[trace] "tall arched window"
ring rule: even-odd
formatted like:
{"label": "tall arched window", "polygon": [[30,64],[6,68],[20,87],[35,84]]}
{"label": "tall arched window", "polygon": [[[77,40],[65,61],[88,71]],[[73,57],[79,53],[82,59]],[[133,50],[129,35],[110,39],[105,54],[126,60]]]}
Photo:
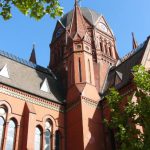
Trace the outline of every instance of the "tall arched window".
{"label": "tall arched window", "polygon": [[4,125],[4,120],[1,116],[0,119],[0,150],[2,146],[3,137]]}
{"label": "tall arched window", "polygon": [[100,50],[103,51],[103,46],[101,41],[100,44]]}
{"label": "tall arched window", "polygon": [[59,142],[61,142],[60,137],[60,133],[58,129],[55,133],[55,150],[60,150],[61,143]]}
{"label": "tall arched window", "polygon": [[41,147],[42,143],[42,133],[40,128],[38,127],[36,127],[35,132],[35,141],[34,145],[35,143],[34,149],[37,150],[41,150],[42,145]]}
{"label": "tall arched window", "polygon": [[109,47],[109,52],[111,57],[112,56],[111,49],[111,47]]}
{"label": "tall arched window", "polygon": [[3,138],[4,133],[4,129],[6,116],[6,109],[5,109],[2,107],[0,107],[0,149],[2,149],[2,147],[4,136]]}
{"label": "tall arched window", "polygon": [[108,54],[106,42],[104,45],[105,49],[105,53]]}
{"label": "tall arched window", "polygon": [[15,139],[16,127],[16,123],[12,120],[10,120],[8,126],[8,130],[6,142],[6,150],[14,150],[15,143]]}
{"label": "tall arched window", "polygon": [[45,141],[44,150],[51,150],[51,132],[52,128],[51,124],[49,120],[47,120],[45,124],[45,130],[46,128],[45,135]]}
{"label": "tall arched window", "polygon": [[91,75],[91,71],[90,60],[88,58],[88,66],[89,78],[89,82],[92,83]]}
{"label": "tall arched window", "polygon": [[78,62],[78,67],[79,77],[79,81],[82,82],[82,73],[81,70],[82,72],[81,67],[81,62],[79,57]]}

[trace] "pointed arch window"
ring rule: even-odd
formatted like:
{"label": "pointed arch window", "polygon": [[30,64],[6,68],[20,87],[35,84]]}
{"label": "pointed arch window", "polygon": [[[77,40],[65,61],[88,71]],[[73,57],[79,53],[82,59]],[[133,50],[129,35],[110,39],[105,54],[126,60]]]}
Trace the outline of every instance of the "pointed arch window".
{"label": "pointed arch window", "polygon": [[55,150],[60,150],[61,143],[60,134],[59,130],[58,129],[55,133]]}
{"label": "pointed arch window", "polygon": [[8,126],[8,130],[6,142],[6,150],[14,150],[15,142],[16,128],[16,124],[14,120],[10,120]]}
{"label": "pointed arch window", "polygon": [[34,149],[37,150],[41,150],[42,144],[42,132],[40,128],[38,127],[36,127],[35,132],[35,138],[34,145],[35,143]]}
{"label": "pointed arch window", "polygon": [[52,127],[50,122],[48,119],[45,124],[45,130],[46,128],[45,135],[45,141],[44,150],[51,150],[51,131]]}

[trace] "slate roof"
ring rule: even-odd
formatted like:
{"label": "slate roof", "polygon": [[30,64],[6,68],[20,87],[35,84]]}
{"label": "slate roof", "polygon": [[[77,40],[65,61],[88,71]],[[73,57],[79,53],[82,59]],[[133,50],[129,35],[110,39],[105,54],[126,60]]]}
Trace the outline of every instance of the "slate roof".
{"label": "slate roof", "polygon": [[[108,70],[108,72],[102,91],[101,90],[100,94],[105,95],[105,94],[110,87],[117,87],[115,88],[119,89],[128,84],[133,79],[132,68],[137,65],[141,63],[143,56],[147,46],[149,38],[144,43],[138,46],[138,48],[130,52],[130,53],[120,60],[120,64],[119,64],[116,66],[114,66]],[[116,77],[119,76],[119,78],[121,74],[120,82],[116,84],[115,81]]]}
{"label": "slate roof", "polygon": [[[6,63],[7,65],[9,76],[11,78],[6,78],[2,76],[0,76],[0,83],[2,83],[13,87],[32,94],[42,97],[51,101],[54,101],[59,103],[63,101],[63,95],[61,92],[62,90],[60,84],[57,80],[53,73],[48,69],[40,66],[19,58],[6,52],[2,51],[0,51],[0,68],[1,70]],[[48,80],[49,85],[50,89],[50,93],[46,93],[46,92],[40,90],[41,85],[43,82],[46,77]]]}
{"label": "slate roof", "polygon": [[[92,24],[90,25],[95,25],[96,22],[101,15],[94,11],[94,10],[84,7],[79,8],[81,9],[83,15],[89,22],[90,23]],[[73,10],[71,10],[71,11],[64,15],[60,20],[61,23],[66,27],[70,24],[72,20]]]}

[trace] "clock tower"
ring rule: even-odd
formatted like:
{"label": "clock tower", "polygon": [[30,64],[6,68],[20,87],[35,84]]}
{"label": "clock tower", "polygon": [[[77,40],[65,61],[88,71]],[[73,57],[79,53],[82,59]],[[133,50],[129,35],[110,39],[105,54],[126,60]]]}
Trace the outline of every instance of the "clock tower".
{"label": "clock tower", "polygon": [[[90,9],[86,8],[80,8],[77,2],[75,0],[75,5],[73,10],[64,15],[57,23],[53,35],[52,41],[50,45],[51,51],[51,57],[49,66],[57,76],[57,77],[62,83],[66,100],[66,113],[65,117],[66,125],[66,138],[67,142],[66,150],[76,150],[80,148],[82,150],[86,149],[87,150],[100,150],[104,148],[104,143],[101,113],[99,108],[100,94],[108,69],[116,63],[118,56],[116,49],[114,36],[111,30],[103,16]],[[98,141],[103,140],[100,142]]]}

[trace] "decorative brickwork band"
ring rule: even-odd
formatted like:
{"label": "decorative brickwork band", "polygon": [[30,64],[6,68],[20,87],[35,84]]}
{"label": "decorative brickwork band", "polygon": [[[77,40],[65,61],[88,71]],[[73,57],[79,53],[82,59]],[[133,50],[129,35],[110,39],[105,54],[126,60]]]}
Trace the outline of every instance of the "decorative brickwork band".
{"label": "decorative brickwork band", "polygon": [[64,107],[60,105],[50,101],[42,99],[43,98],[38,98],[34,96],[28,94],[24,92],[22,92],[18,90],[5,86],[1,84],[0,85],[0,93],[1,93],[17,98],[21,100],[35,104],[49,109],[59,112],[64,112],[63,108]]}

